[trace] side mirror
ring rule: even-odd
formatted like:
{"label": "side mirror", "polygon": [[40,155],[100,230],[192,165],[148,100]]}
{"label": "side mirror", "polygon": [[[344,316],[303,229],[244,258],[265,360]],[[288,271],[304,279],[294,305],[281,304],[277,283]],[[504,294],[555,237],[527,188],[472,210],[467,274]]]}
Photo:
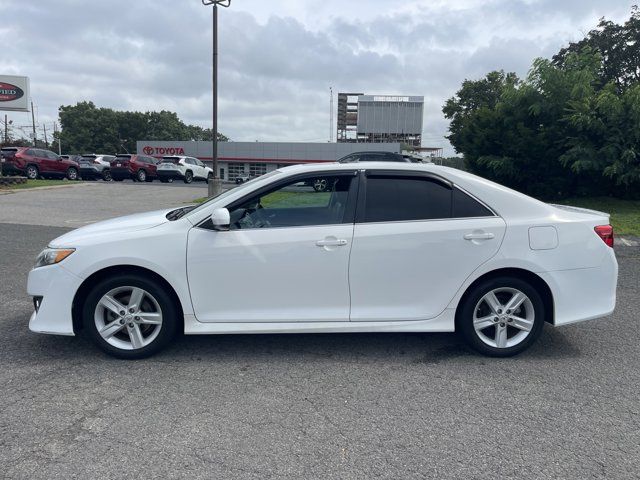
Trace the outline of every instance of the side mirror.
{"label": "side mirror", "polygon": [[227,208],[219,208],[214,210],[211,216],[211,220],[213,225],[213,228],[218,231],[228,231],[230,227],[230,214]]}

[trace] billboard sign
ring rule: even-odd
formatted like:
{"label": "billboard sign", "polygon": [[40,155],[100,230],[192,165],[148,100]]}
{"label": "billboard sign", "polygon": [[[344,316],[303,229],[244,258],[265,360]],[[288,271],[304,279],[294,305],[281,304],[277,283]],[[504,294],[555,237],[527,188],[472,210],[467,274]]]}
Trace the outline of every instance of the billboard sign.
{"label": "billboard sign", "polygon": [[0,75],[0,111],[8,111],[29,112],[29,81],[28,77]]}

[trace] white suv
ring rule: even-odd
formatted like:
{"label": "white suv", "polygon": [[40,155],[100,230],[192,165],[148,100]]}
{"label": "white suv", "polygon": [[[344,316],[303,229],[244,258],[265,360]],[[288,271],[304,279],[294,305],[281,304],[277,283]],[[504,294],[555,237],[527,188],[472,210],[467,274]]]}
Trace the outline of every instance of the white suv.
{"label": "white suv", "polygon": [[181,156],[164,156],[157,167],[157,175],[161,182],[166,183],[172,182],[175,179],[181,179],[188,184],[195,180],[202,180],[208,182],[213,176],[213,170],[209,167],[205,166],[203,162],[193,157]]}

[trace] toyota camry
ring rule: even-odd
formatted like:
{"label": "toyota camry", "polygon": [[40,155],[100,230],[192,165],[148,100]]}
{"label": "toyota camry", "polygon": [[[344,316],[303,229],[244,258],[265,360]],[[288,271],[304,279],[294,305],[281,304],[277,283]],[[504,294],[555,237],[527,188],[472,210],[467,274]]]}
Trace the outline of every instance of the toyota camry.
{"label": "toyota camry", "polygon": [[[473,349],[490,356],[510,356],[525,350],[541,335],[545,322],[555,327],[610,315],[615,307],[617,272],[609,215],[591,210],[547,204],[469,173],[434,165],[383,162],[362,164],[320,164],[282,168],[246,183],[200,205],[133,215],[85,226],[55,239],[38,257],[27,283],[35,308],[28,327],[35,332],[64,335],[86,335],[108,354],[127,359],[147,357],[167,346],[177,334],[213,334],[331,332],[459,332]],[[313,189],[320,180],[326,188]]]}

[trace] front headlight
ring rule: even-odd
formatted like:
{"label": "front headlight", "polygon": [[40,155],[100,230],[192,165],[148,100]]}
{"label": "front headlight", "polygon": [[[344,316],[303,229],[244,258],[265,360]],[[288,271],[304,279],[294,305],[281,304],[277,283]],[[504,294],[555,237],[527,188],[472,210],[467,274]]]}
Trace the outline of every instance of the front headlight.
{"label": "front headlight", "polygon": [[56,264],[62,261],[70,255],[76,250],[74,249],[65,249],[51,248],[47,248],[38,255],[34,269],[35,268]]}

